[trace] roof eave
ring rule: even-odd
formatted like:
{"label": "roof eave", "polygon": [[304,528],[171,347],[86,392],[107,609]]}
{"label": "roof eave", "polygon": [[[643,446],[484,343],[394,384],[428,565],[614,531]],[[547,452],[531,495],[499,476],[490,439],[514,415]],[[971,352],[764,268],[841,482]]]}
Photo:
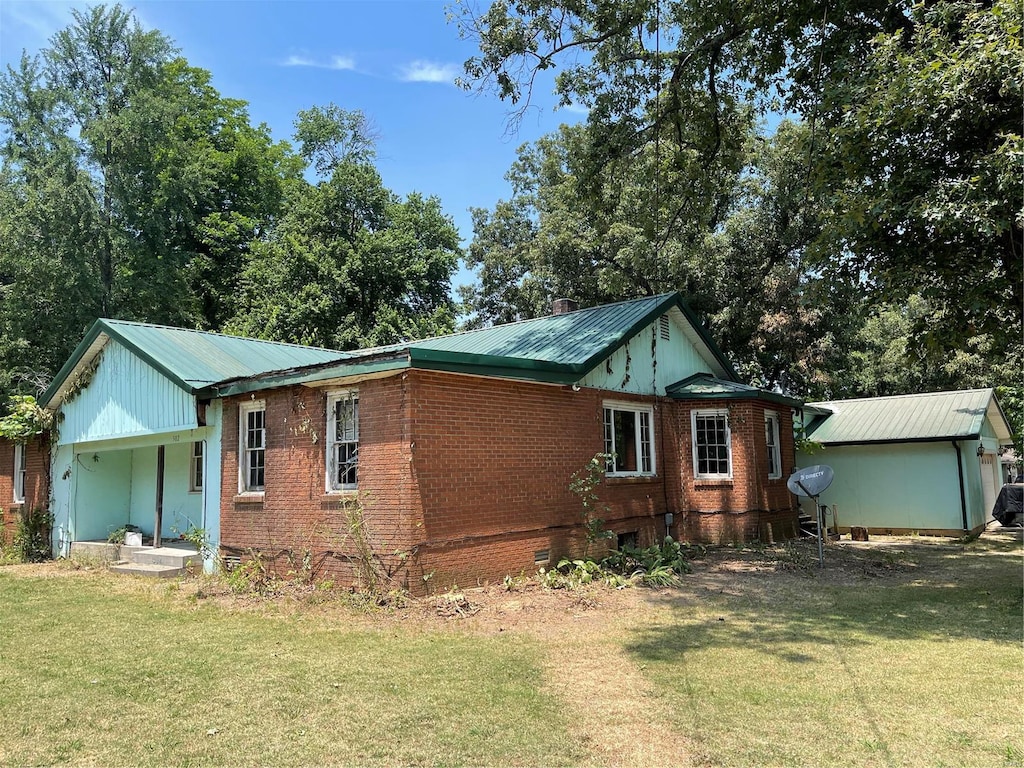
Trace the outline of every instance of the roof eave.
{"label": "roof eave", "polygon": [[857,446],[870,445],[948,442],[980,439],[980,433],[969,434],[900,438],[891,438],[874,440],[816,441],[812,432],[808,437],[813,441],[818,442],[825,447]]}
{"label": "roof eave", "polygon": [[763,400],[786,406],[798,408],[802,405],[802,401],[779,394],[762,390],[750,392],[737,391],[725,393],[684,393],[680,392],[668,393],[669,398],[677,400],[738,400],[742,399]]}
{"label": "roof eave", "polygon": [[357,358],[349,360],[261,374],[248,378],[229,380],[208,385],[197,391],[199,397],[225,397],[298,384],[314,384],[318,381],[323,381],[344,377],[366,375],[410,367],[408,352],[403,349],[400,354],[385,357]]}
{"label": "roof eave", "polygon": [[144,350],[123,336],[116,328],[101,318],[95,321],[86,335],[54,378],[50,385],[41,397],[43,407],[49,410],[55,410],[60,404],[57,400],[58,395],[66,382],[85,360],[87,352],[101,335],[106,335],[108,339],[113,339],[123,346],[181,389],[190,394],[195,394],[197,388],[177,375]]}
{"label": "roof eave", "polygon": [[435,350],[427,348],[411,347],[409,353],[411,366],[415,368],[506,378],[512,378],[547,383],[570,384],[579,380],[584,374],[583,365],[560,363],[530,359]]}

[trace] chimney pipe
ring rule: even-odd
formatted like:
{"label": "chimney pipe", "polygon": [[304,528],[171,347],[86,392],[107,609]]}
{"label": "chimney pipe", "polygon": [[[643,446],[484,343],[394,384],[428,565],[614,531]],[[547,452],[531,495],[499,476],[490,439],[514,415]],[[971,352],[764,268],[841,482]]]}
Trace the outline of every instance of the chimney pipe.
{"label": "chimney pipe", "polygon": [[560,315],[575,311],[579,309],[579,305],[577,301],[566,298],[560,298],[553,300],[551,314],[554,315]]}

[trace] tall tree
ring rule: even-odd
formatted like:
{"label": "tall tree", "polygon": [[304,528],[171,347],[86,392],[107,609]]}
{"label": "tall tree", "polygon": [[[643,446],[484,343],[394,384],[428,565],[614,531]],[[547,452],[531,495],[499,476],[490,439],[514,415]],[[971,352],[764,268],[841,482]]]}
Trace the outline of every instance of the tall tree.
{"label": "tall tree", "polygon": [[936,354],[979,334],[991,336],[999,350],[1014,342],[1005,332],[1022,307],[1022,217],[1018,184],[1022,149],[1020,113],[1024,83],[1020,3],[1004,0],[982,3],[947,0],[918,4],[855,0],[784,0],[778,3],[737,3],[726,0],[597,0],[583,4],[546,0],[495,0],[482,15],[465,4],[460,16],[461,31],[479,44],[481,53],[466,63],[465,86],[493,90],[521,110],[528,101],[538,73],[560,66],[556,88],[564,102],[589,106],[591,128],[610,138],[593,160],[598,165],[650,143],[667,125],[675,154],[715,158],[729,134],[724,118],[737,100],[747,100],[762,110],[781,109],[800,115],[812,131],[804,177],[824,194],[834,194],[829,224],[812,245],[822,258],[854,275],[864,274],[879,301],[899,300],[921,292],[937,310],[924,332]]}
{"label": "tall tree", "polygon": [[807,263],[806,248],[821,231],[821,208],[803,184],[807,129],[787,122],[770,142],[759,139],[748,121],[746,134],[713,176],[697,160],[690,166],[665,159],[653,144],[612,162],[599,182],[586,178],[593,134],[590,126],[563,127],[560,132],[523,147],[509,175],[515,195],[491,211],[474,210],[475,235],[466,261],[479,269],[481,285],[462,290],[476,326],[545,314],[551,296],[568,294],[587,305],[680,289],[745,375],[767,387],[784,384],[792,391],[822,395],[833,385],[827,369],[841,353],[841,339],[855,332],[859,290],[855,282]]}
{"label": "tall tree", "polygon": [[267,128],[250,126],[243,101],[224,99],[210,84],[209,73],[189,66],[160,32],[142,30],[131,14],[119,6],[73,11],[73,24],[56,34],[40,57],[24,54],[19,64],[0,76],[0,222],[5,247],[0,252],[0,335],[0,377],[9,382],[20,377],[41,383],[58,368],[86,327],[99,315],[217,328],[229,317],[244,253],[278,212],[285,182],[301,173],[301,162],[285,143],[273,144]]}
{"label": "tall tree", "polygon": [[447,332],[454,327],[454,306],[447,292],[459,257],[458,234],[450,218],[445,216],[437,199],[414,193],[402,200],[385,187],[373,163],[373,137],[364,115],[331,106],[301,112],[295,126],[301,154],[321,176],[314,185],[300,180],[291,185],[284,213],[266,238],[255,242],[244,267],[239,309],[227,329],[244,335],[343,349],[373,346]]}

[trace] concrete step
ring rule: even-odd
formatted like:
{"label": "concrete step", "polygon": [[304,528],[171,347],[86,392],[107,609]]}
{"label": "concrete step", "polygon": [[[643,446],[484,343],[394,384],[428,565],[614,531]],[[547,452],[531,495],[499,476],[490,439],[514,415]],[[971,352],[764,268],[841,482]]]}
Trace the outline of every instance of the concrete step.
{"label": "concrete step", "polygon": [[190,563],[201,565],[202,559],[198,552],[193,549],[176,547],[161,547],[157,548],[144,548],[127,554],[124,558],[135,564],[170,566],[177,568],[183,568]]}
{"label": "concrete step", "polygon": [[121,558],[118,545],[104,542],[72,542],[69,555],[72,559],[96,562],[115,562]]}
{"label": "concrete step", "polygon": [[185,568],[168,565],[145,563],[134,563],[123,561],[110,566],[110,570],[114,572],[132,575],[154,578],[171,578],[176,577],[185,573]]}

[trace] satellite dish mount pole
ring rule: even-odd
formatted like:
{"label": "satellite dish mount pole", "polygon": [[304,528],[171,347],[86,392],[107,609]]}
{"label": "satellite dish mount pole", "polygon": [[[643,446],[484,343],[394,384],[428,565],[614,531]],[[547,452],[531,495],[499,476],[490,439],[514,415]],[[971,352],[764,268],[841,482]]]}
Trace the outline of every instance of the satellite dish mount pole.
{"label": "satellite dish mount pole", "polygon": [[822,529],[824,524],[824,520],[819,503],[819,496],[811,493],[803,484],[800,480],[796,480],[797,484],[805,493],[809,497],[813,500],[816,516],[817,541],[819,560],[819,567],[824,567],[823,550],[823,540]]}

